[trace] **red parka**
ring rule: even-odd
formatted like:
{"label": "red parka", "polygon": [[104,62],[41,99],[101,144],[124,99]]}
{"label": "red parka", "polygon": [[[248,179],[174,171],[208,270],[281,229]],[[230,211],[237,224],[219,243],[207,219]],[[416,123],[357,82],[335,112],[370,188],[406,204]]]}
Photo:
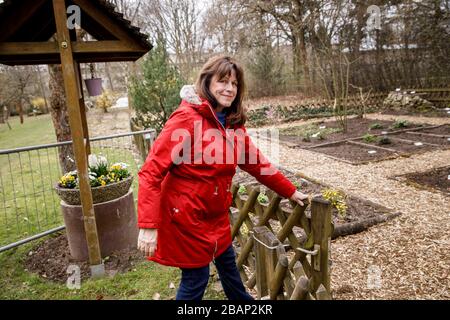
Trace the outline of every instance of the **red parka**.
{"label": "red parka", "polygon": [[[222,126],[208,101],[203,99],[199,106],[183,100],[175,112],[171,115],[155,142],[139,174],[138,207],[138,228],[158,228],[156,254],[148,259],[164,265],[186,268],[196,268],[206,266],[216,257],[225,251],[232,242],[229,217],[229,209],[232,199],[230,188],[237,164],[243,170],[254,176],[257,180],[283,197],[290,198],[297,188],[271,165],[258,149],[252,143],[243,126]],[[200,152],[204,155],[212,155],[223,160],[215,163],[198,157]],[[243,144],[235,141],[240,137],[229,132],[243,132]],[[227,160],[227,153],[233,152],[232,161]],[[266,171],[269,167],[274,170],[269,176]],[[211,132],[220,133],[212,138]],[[180,163],[181,155],[184,160]]]}

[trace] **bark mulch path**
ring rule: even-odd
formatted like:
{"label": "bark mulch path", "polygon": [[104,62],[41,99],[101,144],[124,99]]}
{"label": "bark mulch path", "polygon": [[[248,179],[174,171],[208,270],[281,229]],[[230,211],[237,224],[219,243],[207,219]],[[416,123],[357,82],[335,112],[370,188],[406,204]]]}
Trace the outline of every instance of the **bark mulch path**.
{"label": "bark mulch path", "polygon": [[[293,149],[280,145],[279,163],[283,166],[326,184],[342,190],[347,194],[371,201],[397,212],[402,212],[401,216],[388,222],[376,225],[361,233],[338,238],[332,241],[331,252],[332,265],[331,270],[331,283],[334,299],[450,299],[450,204],[450,196],[438,190],[423,190],[392,179],[392,176],[425,171],[449,165],[450,150],[437,150],[400,158],[356,166],[331,159],[322,154],[303,149]],[[448,119],[427,118],[427,124],[434,125],[449,123]],[[262,152],[270,157],[270,145],[262,140],[259,146]],[[368,283],[375,271],[379,272],[378,286],[369,286]],[[425,122],[422,117],[406,117],[411,122]],[[379,115],[379,120],[392,120],[386,115]]]}

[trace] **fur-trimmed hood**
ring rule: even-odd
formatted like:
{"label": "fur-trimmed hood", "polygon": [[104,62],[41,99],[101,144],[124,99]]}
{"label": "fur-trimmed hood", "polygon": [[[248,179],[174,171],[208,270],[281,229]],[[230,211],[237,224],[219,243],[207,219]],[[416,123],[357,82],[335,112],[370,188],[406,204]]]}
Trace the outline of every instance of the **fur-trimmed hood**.
{"label": "fur-trimmed hood", "polygon": [[197,94],[195,90],[195,86],[193,85],[185,85],[181,88],[180,93],[180,97],[187,102],[192,103],[190,104],[200,105],[202,104],[202,100],[201,99]]}

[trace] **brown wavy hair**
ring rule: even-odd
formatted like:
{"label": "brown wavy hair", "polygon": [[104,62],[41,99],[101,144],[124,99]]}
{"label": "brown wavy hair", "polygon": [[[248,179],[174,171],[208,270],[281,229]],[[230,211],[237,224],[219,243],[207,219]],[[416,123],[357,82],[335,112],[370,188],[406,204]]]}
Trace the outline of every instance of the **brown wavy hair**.
{"label": "brown wavy hair", "polygon": [[237,88],[237,94],[231,106],[223,110],[226,112],[228,122],[233,125],[244,125],[247,119],[243,105],[243,100],[246,93],[246,89],[243,70],[239,63],[234,59],[228,56],[222,55],[211,57],[205,64],[204,64],[198,76],[196,83],[196,93],[203,98],[209,101],[214,109],[216,108],[218,103],[210,91],[209,88],[211,81],[214,75],[217,75],[219,79],[231,75],[233,68],[235,71],[238,83]]}

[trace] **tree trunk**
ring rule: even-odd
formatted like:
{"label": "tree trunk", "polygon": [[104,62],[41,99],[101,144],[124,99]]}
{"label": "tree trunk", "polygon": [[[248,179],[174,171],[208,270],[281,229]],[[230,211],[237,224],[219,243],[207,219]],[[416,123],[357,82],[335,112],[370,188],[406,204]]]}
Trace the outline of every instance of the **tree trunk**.
{"label": "tree trunk", "polygon": [[109,68],[108,62],[105,62],[105,72],[108,79],[111,92],[114,92],[114,88],[112,79],[111,74]]}
{"label": "tree trunk", "polygon": [[23,124],[24,123],[23,112],[23,108],[22,99],[23,93],[22,93],[18,100],[17,107],[17,111],[19,114],[20,120],[20,124]]}
{"label": "tree trunk", "polygon": [[6,107],[1,104],[0,105],[0,124],[5,123],[5,109]]}
{"label": "tree trunk", "polygon": [[45,107],[45,113],[47,113],[49,112],[49,108],[47,100],[47,98],[44,87],[41,72],[41,70],[39,66],[37,66],[37,72],[39,83],[39,87],[41,91],[43,99],[44,99]]}
{"label": "tree trunk", "polygon": [[306,32],[305,28],[301,28],[299,36],[299,48],[300,60],[303,66],[304,78],[305,88],[308,95],[310,94],[311,83],[309,65],[309,61],[308,61],[306,45],[305,38],[305,32]]}
{"label": "tree trunk", "polygon": [[[58,143],[59,142],[71,140],[71,132],[69,124],[69,116],[66,102],[65,89],[64,91],[62,70],[60,65],[50,65],[48,66],[50,78],[49,82],[50,94],[50,111]],[[66,145],[58,148],[60,166],[63,173],[70,171],[75,170],[76,166],[74,160],[75,159],[73,151],[72,145]]]}
{"label": "tree trunk", "polygon": [[304,85],[303,89],[304,89],[308,95],[311,83],[310,78],[310,72],[308,63],[309,63],[308,59],[305,38],[305,28],[296,29],[294,26],[291,30],[293,34],[292,39],[293,61],[293,68],[296,79],[298,79],[300,74],[301,69],[303,73],[303,81]]}

